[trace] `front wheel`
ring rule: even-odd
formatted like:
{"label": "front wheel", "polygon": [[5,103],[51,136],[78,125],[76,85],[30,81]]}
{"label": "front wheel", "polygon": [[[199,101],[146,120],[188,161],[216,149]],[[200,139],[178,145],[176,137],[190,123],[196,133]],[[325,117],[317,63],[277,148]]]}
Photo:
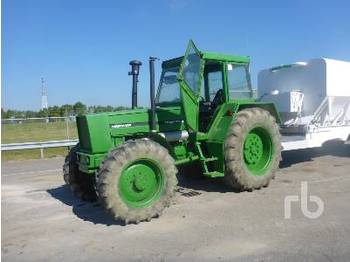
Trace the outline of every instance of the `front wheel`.
{"label": "front wheel", "polygon": [[65,182],[70,188],[73,194],[83,200],[92,202],[97,200],[97,197],[94,186],[94,177],[87,174],[81,172],[78,167],[77,160],[77,152],[79,148],[79,145],[75,145],[69,152],[65,159],[63,167],[63,177]]}
{"label": "front wheel", "polygon": [[101,167],[98,176],[98,188],[100,200],[107,211],[116,219],[120,219],[126,223],[133,222],[137,223],[141,221],[148,220],[156,216],[160,215],[164,208],[170,205],[176,189],[177,181],[176,175],[177,171],[172,158],[164,147],[153,141],[146,139],[138,139],[129,141],[111,151]]}
{"label": "front wheel", "polygon": [[224,151],[225,157],[225,180],[229,186],[239,190],[249,190],[258,189],[262,187],[267,186],[276,173],[281,157],[281,145],[279,129],[275,119],[268,111],[258,108],[249,108],[238,112],[236,120],[230,127],[225,143]]}

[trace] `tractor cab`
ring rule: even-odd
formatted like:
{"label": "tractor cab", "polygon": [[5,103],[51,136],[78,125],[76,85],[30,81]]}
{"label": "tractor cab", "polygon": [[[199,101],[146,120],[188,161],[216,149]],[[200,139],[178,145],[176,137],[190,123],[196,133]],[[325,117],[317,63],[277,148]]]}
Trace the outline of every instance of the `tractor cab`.
{"label": "tractor cab", "polygon": [[194,131],[207,132],[213,119],[221,105],[229,102],[243,99],[248,100],[253,99],[253,94],[249,71],[249,57],[226,55],[216,53],[204,52],[199,51],[191,40],[184,56],[163,62],[162,67],[162,72],[156,99],[156,107],[178,106],[182,106],[185,115],[188,128]]}

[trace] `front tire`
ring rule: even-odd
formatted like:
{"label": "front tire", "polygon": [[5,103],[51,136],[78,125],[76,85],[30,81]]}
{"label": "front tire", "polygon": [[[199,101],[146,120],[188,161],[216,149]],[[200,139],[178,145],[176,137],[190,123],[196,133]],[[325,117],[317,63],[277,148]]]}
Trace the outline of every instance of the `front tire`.
{"label": "front tire", "polygon": [[100,200],[105,208],[115,219],[124,221],[126,224],[130,222],[138,223],[145,220],[149,221],[152,218],[160,215],[163,210],[170,205],[175,193],[177,182],[176,176],[177,172],[173,159],[165,148],[153,141],[146,139],[138,139],[125,142],[124,144],[115,149],[110,151],[107,158],[101,166],[98,176],[98,189]]}
{"label": "front tire", "polygon": [[94,186],[94,177],[83,173],[79,170],[77,162],[77,155],[76,153],[80,145],[76,145],[71,149],[65,159],[63,167],[63,177],[65,182],[70,188],[73,194],[77,197],[85,201],[90,201],[92,202],[97,200],[96,192]]}
{"label": "front tire", "polygon": [[268,111],[258,108],[249,108],[238,112],[236,120],[229,129],[224,148],[225,160],[225,180],[228,185],[237,190],[252,190],[267,186],[274,177],[281,159],[281,143],[279,129],[275,119]]}

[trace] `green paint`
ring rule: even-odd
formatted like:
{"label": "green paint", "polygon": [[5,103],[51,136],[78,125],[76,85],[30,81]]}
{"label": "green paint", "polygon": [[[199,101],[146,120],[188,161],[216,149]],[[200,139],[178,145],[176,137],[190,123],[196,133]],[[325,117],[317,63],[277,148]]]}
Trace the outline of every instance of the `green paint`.
{"label": "green paint", "polygon": [[[262,103],[253,99],[249,70],[250,57],[244,56],[238,56],[199,51],[191,40],[183,57],[168,60],[163,62],[160,86],[165,83],[167,88],[175,88],[167,94],[179,94],[179,99],[171,99],[171,95],[165,102],[157,102],[156,113],[156,132],[151,132],[150,127],[150,109],[138,109],[99,114],[95,114],[77,117],[77,124],[80,143],[79,158],[79,168],[82,172],[93,175],[110,150],[117,147],[127,140],[147,137],[167,148],[170,154],[178,165],[199,161],[206,176],[213,177],[224,176],[224,143],[227,136],[228,129],[235,120],[238,112],[243,109],[257,107],[267,110],[279,121],[279,116],[275,107],[272,103]],[[123,173],[120,183],[120,191],[124,198],[134,206],[142,206],[152,202],[162,184],[162,171],[150,160],[143,160],[129,166]],[[268,137],[263,131],[255,130],[246,139],[243,155],[248,169],[255,175],[263,174],[267,170],[273,149],[268,147]],[[246,69],[245,75],[247,82],[246,99],[238,99],[239,95],[230,95],[230,85],[228,77],[231,70],[235,70],[235,65]],[[221,81],[223,95],[220,103],[215,106],[210,98],[217,94],[215,90],[210,90],[209,77],[209,72],[219,72],[222,77],[214,81]],[[159,132],[172,132],[187,130],[190,137],[185,141],[167,142]],[[157,98],[162,94],[163,90],[159,88]],[[171,76],[166,76],[165,72],[171,72]],[[211,103],[212,108],[205,105]]]}
{"label": "green paint", "polygon": [[99,167],[106,155],[106,153],[100,154],[94,154],[82,152],[81,149],[78,153],[77,151],[78,156],[79,166],[79,170],[85,173],[90,174],[94,174],[96,170],[96,167]]}
{"label": "green paint", "polygon": [[110,129],[108,122],[108,118],[107,114],[99,114],[101,115],[96,114],[96,115],[77,116],[77,121],[78,133],[81,151],[99,153],[107,152],[112,145],[112,141],[111,137],[109,133]]}
{"label": "green paint", "polygon": [[202,58],[206,60],[216,60],[220,62],[224,62],[241,63],[248,63],[250,62],[250,58],[247,56],[239,56],[229,55],[211,52],[203,52],[202,54]]}
{"label": "green paint", "polygon": [[151,205],[158,200],[163,192],[164,186],[164,172],[159,165],[152,160],[148,159],[140,159],[128,165],[122,172],[122,174],[119,180],[119,195],[127,205],[133,208],[141,208],[146,207]]}
{"label": "green paint", "polygon": [[274,151],[272,140],[270,133],[262,127],[256,127],[249,132],[245,139],[243,147],[243,151],[244,161],[246,166],[252,175],[260,176],[265,174],[270,168],[273,157]]}
{"label": "green paint", "polygon": [[196,156],[193,156],[183,159],[176,160],[175,163],[177,165],[181,165],[193,162],[199,160],[199,156],[195,155]]}

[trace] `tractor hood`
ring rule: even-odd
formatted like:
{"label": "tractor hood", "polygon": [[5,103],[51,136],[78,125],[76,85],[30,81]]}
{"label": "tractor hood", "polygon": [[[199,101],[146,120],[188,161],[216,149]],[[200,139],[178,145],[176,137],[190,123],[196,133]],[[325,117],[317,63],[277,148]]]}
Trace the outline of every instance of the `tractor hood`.
{"label": "tractor hood", "polygon": [[[87,153],[105,153],[112,147],[118,146],[122,139],[127,138],[135,138],[142,135],[143,136],[150,131],[150,121],[151,109],[135,109],[133,110],[126,110],[108,113],[92,114],[80,116],[77,117],[77,125],[80,144],[80,150]],[[158,132],[177,131],[184,130],[184,119],[181,107],[179,106],[173,106],[169,107],[156,108],[156,128]]]}

